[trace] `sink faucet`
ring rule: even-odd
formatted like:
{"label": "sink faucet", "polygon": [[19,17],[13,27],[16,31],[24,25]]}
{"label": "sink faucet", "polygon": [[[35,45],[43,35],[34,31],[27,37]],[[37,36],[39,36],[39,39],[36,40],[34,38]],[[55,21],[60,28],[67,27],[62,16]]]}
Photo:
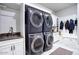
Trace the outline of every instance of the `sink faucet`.
{"label": "sink faucet", "polygon": [[9,32],[9,34],[10,32],[13,37],[13,27],[10,27]]}

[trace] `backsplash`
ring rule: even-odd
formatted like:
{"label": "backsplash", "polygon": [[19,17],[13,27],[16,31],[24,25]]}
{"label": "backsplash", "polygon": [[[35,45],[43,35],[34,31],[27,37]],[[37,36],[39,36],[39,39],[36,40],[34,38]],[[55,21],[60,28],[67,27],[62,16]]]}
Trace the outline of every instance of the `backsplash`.
{"label": "backsplash", "polygon": [[[8,33],[11,26],[12,28],[13,26],[13,31],[16,32],[16,19],[14,19],[15,12],[14,14],[14,12],[4,11],[0,10],[0,33]],[[6,14],[7,13],[9,14]],[[12,16],[11,17],[11,15],[12,15]]]}

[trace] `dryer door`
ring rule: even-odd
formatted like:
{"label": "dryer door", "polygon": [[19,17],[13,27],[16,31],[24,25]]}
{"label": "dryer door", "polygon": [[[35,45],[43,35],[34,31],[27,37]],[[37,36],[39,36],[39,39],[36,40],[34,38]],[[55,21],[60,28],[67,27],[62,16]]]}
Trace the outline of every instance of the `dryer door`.
{"label": "dryer door", "polygon": [[42,13],[38,11],[32,11],[31,15],[30,16],[30,21],[33,26],[37,28],[41,27],[43,23]]}
{"label": "dryer door", "polygon": [[37,53],[43,50],[44,42],[43,38],[39,36],[38,36],[32,41],[31,48],[32,52]]}
{"label": "dryer door", "polygon": [[53,43],[53,37],[50,33],[47,37],[47,38],[46,42],[47,46],[51,46]]}
{"label": "dryer door", "polygon": [[52,22],[52,17],[50,15],[46,15],[45,20],[45,24],[46,22],[47,27],[52,27],[53,21]]}

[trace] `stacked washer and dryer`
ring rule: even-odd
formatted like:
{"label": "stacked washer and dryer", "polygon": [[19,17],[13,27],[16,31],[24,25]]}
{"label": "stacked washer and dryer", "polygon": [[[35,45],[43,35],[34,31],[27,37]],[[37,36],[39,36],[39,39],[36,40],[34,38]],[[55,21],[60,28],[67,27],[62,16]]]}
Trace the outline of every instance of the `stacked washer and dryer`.
{"label": "stacked washer and dryer", "polygon": [[49,14],[45,13],[43,13],[43,11],[37,9],[26,5],[25,8],[25,40],[26,54],[29,55],[38,55],[43,53],[43,52],[48,50],[51,49],[53,40],[53,37],[50,31],[51,31],[52,21],[52,20]]}
{"label": "stacked washer and dryer", "polygon": [[39,54],[43,53],[44,42],[43,38],[42,29],[43,21],[42,12],[41,11],[31,7],[27,6],[25,6],[25,36],[26,42],[25,40],[26,46],[26,54],[36,55]]}
{"label": "stacked washer and dryer", "polygon": [[43,12],[43,17],[44,21],[42,30],[43,30],[44,43],[44,49],[42,50],[46,51],[50,50],[52,48],[53,42],[53,37],[52,28],[52,24],[53,24],[51,15],[49,13]]}

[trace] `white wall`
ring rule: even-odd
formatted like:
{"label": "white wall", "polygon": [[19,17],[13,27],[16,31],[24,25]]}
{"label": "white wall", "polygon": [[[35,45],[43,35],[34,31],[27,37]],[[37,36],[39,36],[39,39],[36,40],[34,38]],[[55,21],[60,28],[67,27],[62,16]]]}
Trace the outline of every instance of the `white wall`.
{"label": "white wall", "polygon": [[66,8],[57,12],[56,13],[57,16],[60,17],[66,16],[70,15],[77,14],[77,5],[73,5],[75,6],[72,6],[68,8]]}
{"label": "white wall", "polygon": [[62,20],[64,22],[71,19],[75,20],[77,17],[77,15],[75,14],[66,16],[62,17],[59,17],[60,22]]}
{"label": "white wall", "polygon": [[22,3],[21,5],[20,12],[20,23],[19,27],[20,25],[20,29],[21,35],[22,35],[24,39],[23,38],[24,42],[24,54],[25,52],[25,4]]}
{"label": "white wall", "polygon": [[78,39],[77,40],[79,44],[79,2],[77,5],[77,14],[78,24],[77,33]]}
{"label": "white wall", "polygon": [[[14,27],[14,32],[19,32],[20,30],[20,9],[18,10],[12,9],[7,7],[5,8],[0,7],[0,10],[3,10],[13,12],[15,13],[15,16],[12,18],[16,21],[13,22],[16,24],[12,24],[15,28]],[[3,29],[4,33],[6,30],[4,31]],[[7,30],[9,30],[8,28]],[[5,22],[5,24],[6,24],[6,23]]]}
{"label": "white wall", "polygon": [[55,12],[39,4],[33,3],[27,3],[25,4],[33,7],[34,7],[38,9],[46,12],[55,14]]}
{"label": "white wall", "polygon": [[73,19],[74,21],[77,17],[77,5],[73,5],[75,6],[72,6],[68,8],[66,8],[57,12],[56,11],[56,16],[58,16],[60,22],[62,20],[64,22],[67,20]]}
{"label": "white wall", "polygon": [[[64,23],[64,25],[66,21],[71,19],[76,20],[77,16],[77,5],[73,5],[75,6],[72,6],[68,8],[66,8],[57,12],[56,13],[57,17],[58,15],[59,21],[59,28],[60,26],[60,21],[62,20]],[[70,32],[66,32],[65,27],[63,30],[63,33],[68,33]],[[76,33],[76,30],[74,30],[74,33]]]}
{"label": "white wall", "polygon": [[57,26],[57,18],[59,18],[55,15],[54,14],[50,15],[52,16],[53,25],[51,26]]}
{"label": "white wall", "polygon": [[20,26],[20,31],[23,37],[25,38],[25,4],[21,4],[20,13],[20,23],[19,28]]}
{"label": "white wall", "polygon": [[9,11],[7,8],[3,10],[0,10],[0,33],[8,33],[10,29],[10,27],[13,27],[14,32],[16,32],[16,20],[14,16],[16,15],[12,16],[12,13],[15,14],[17,13]]}

